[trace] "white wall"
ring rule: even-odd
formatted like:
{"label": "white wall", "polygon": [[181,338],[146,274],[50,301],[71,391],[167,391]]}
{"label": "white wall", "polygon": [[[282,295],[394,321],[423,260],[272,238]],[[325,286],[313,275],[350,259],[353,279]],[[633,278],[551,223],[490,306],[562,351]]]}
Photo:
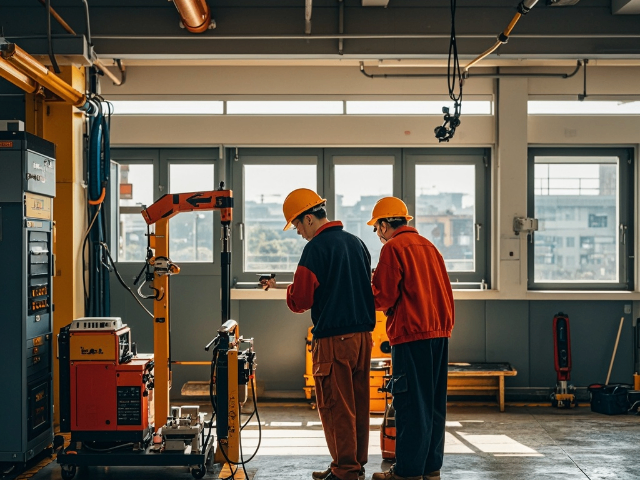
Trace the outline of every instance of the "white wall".
{"label": "white wall", "polygon": [[[452,142],[441,147],[481,146],[493,148],[492,249],[492,292],[456,292],[457,299],[580,299],[639,300],[637,246],[640,235],[640,219],[636,218],[636,293],[527,292],[527,236],[515,237],[512,230],[512,217],[526,214],[527,145],[625,146],[637,148],[640,141],[640,117],[527,116],[527,101],[531,95],[541,99],[575,99],[583,90],[583,71],[569,79],[549,78],[470,78],[464,86],[465,98],[493,98],[496,102],[496,116],[462,116],[462,122]],[[432,130],[443,121],[441,116],[290,116],[225,116],[204,117],[188,116],[140,116],[114,117],[112,125],[112,145],[117,146],[195,146],[216,145],[239,146],[289,146],[420,147],[438,145]],[[103,94],[109,99],[271,99],[315,97],[319,99],[384,98],[447,99],[447,78],[371,79],[362,75],[357,67],[251,66],[138,67],[129,67],[126,85],[118,88],[103,81]],[[587,71],[587,94],[591,96],[640,96],[640,67],[590,67]],[[519,260],[500,259],[500,245],[506,241],[515,241],[520,247]],[[502,73],[569,73],[573,68],[544,68],[526,69],[501,68]],[[411,70],[379,69],[376,73],[418,73]],[[268,298],[279,298],[280,292],[275,292]],[[431,69],[428,73],[445,71]],[[488,72],[479,68],[475,73]],[[637,177],[635,194],[637,206]]]}

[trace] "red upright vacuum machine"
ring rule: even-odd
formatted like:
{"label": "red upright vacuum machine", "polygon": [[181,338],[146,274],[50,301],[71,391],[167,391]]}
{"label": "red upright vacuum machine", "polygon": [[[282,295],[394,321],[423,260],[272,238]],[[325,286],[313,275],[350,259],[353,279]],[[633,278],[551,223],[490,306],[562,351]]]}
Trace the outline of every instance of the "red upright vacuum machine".
{"label": "red upright vacuum machine", "polygon": [[575,387],[568,384],[572,364],[571,359],[571,350],[569,317],[561,312],[554,316],[553,323],[554,347],[554,357],[555,369],[557,373],[557,384],[554,393],[551,394],[551,400],[552,406],[560,408],[569,408],[577,406],[575,395]]}

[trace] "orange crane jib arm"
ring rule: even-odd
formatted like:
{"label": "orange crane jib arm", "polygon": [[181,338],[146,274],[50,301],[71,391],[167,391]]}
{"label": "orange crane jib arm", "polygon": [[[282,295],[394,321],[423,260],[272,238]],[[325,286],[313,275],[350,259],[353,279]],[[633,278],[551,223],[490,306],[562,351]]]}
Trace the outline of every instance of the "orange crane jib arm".
{"label": "orange crane jib arm", "polygon": [[181,212],[219,210],[221,215],[221,223],[228,223],[232,222],[233,196],[231,190],[212,190],[214,191],[194,192],[175,194],[167,194],[163,196],[145,210],[141,212],[147,224],[151,225],[162,219],[168,219]]}

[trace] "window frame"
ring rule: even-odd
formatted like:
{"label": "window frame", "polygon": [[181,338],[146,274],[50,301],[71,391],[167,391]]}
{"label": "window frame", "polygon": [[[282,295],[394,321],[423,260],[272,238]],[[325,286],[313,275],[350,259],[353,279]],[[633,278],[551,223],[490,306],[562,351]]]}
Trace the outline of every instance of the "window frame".
{"label": "window frame", "polygon": [[[402,194],[402,156],[401,149],[395,148],[328,148],[324,150],[324,167],[325,189],[327,196],[328,203],[327,207],[328,217],[333,220],[344,220],[336,217],[336,212],[335,169],[336,165],[387,165],[391,164],[393,169],[392,190],[392,195],[400,198]],[[371,227],[366,226],[364,231],[373,236],[376,235]],[[380,157],[394,157],[391,163]],[[346,157],[350,159],[344,161],[341,159]]]}
{"label": "window frame", "polygon": [[[258,288],[257,273],[272,273],[270,272],[250,272],[245,270],[244,242],[246,238],[245,231],[245,214],[244,165],[284,165],[311,164],[316,163],[316,192],[324,198],[329,198],[324,196],[323,153],[322,148],[239,148],[228,150],[228,158],[232,159],[230,163],[230,177],[234,193],[234,207],[232,231],[232,251],[239,252],[232,255],[232,265],[233,285],[254,283]],[[284,284],[293,282],[293,272],[277,272],[276,281]],[[291,179],[290,191],[282,193],[285,195],[297,188],[295,179]],[[285,223],[283,216],[282,223],[283,228]],[[315,162],[310,158],[315,157]]]}
{"label": "window frame", "polygon": [[[403,149],[404,174],[403,179],[404,200],[408,207],[410,214],[416,215],[415,194],[416,190],[415,171],[417,165],[475,165],[476,176],[475,181],[475,224],[481,224],[479,239],[476,243],[475,271],[471,272],[447,272],[453,289],[489,289],[491,285],[491,233],[492,229],[491,220],[491,166],[490,162],[491,154],[489,149],[479,148],[450,149],[435,148]],[[428,237],[424,232],[420,232],[423,236]]]}
{"label": "window frame", "polygon": [[[131,149],[113,148],[111,151],[111,161],[115,163],[119,166],[124,165],[152,165],[153,171],[153,201],[155,202],[159,196],[159,170],[160,158],[158,149]],[[121,208],[120,203],[120,197],[118,187],[116,187],[116,196],[114,204],[115,216],[118,225],[113,226],[115,233],[115,237],[118,242],[114,259],[118,269],[124,274],[128,275],[139,269],[146,259],[142,258],[138,261],[124,261],[120,259],[119,254],[120,222]],[[117,182],[119,185],[119,167]]]}
{"label": "window frame", "polygon": [[[218,148],[186,148],[182,149],[172,148],[112,148],[111,153],[111,160],[119,165],[145,164],[153,166],[153,202],[157,201],[161,196],[169,192],[169,167],[171,163],[193,164],[204,163],[214,165],[214,188],[217,188],[220,171],[220,161]],[[220,223],[214,211],[213,240],[213,262],[177,262],[181,269],[181,275],[221,275],[217,266],[216,256],[219,252]],[[136,275],[146,259],[142,258],[138,261],[122,261],[116,257],[117,267],[123,275]],[[117,207],[118,231],[120,215],[119,195],[118,194]],[[119,230],[115,237],[119,239]]]}
{"label": "window frame", "polygon": [[[217,189],[219,184],[220,168],[219,148],[187,148],[183,149],[167,148],[159,150],[159,167],[160,171],[159,178],[162,193],[159,192],[159,197],[170,192],[170,164],[177,164],[190,165],[195,164],[213,165],[213,190]],[[217,266],[219,262],[217,259],[220,252],[220,243],[221,229],[219,212],[213,211],[213,236],[212,240],[213,260],[209,262],[197,262],[175,261],[180,266],[182,275],[214,275],[218,276],[221,274]]]}
{"label": "window frame", "polygon": [[527,213],[530,218],[534,218],[535,212],[535,156],[596,157],[612,157],[617,156],[619,160],[618,196],[619,216],[616,220],[618,226],[627,225],[624,244],[620,245],[620,237],[618,241],[620,247],[618,253],[618,281],[603,283],[583,283],[535,282],[535,249],[532,245],[528,250],[527,256],[528,290],[552,290],[583,291],[597,290],[618,291],[633,291],[634,285],[634,205],[633,190],[635,170],[634,165],[634,153],[632,148],[600,147],[589,148],[575,147],[530,147],[528,151],[527,206]]}

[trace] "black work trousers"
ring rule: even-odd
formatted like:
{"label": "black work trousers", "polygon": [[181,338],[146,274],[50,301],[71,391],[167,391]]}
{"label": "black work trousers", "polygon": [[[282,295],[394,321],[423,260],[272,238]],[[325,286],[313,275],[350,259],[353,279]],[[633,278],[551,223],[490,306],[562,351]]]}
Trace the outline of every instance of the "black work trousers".
{"label": "black work trousers", "polygon": [[426,475],[441,468],[443,463],[446,413],[449,338],[435,338],[400,344],[392,347],[393,382],[392,389],[396,426],[396,474],[403,477],[410,477]]}

